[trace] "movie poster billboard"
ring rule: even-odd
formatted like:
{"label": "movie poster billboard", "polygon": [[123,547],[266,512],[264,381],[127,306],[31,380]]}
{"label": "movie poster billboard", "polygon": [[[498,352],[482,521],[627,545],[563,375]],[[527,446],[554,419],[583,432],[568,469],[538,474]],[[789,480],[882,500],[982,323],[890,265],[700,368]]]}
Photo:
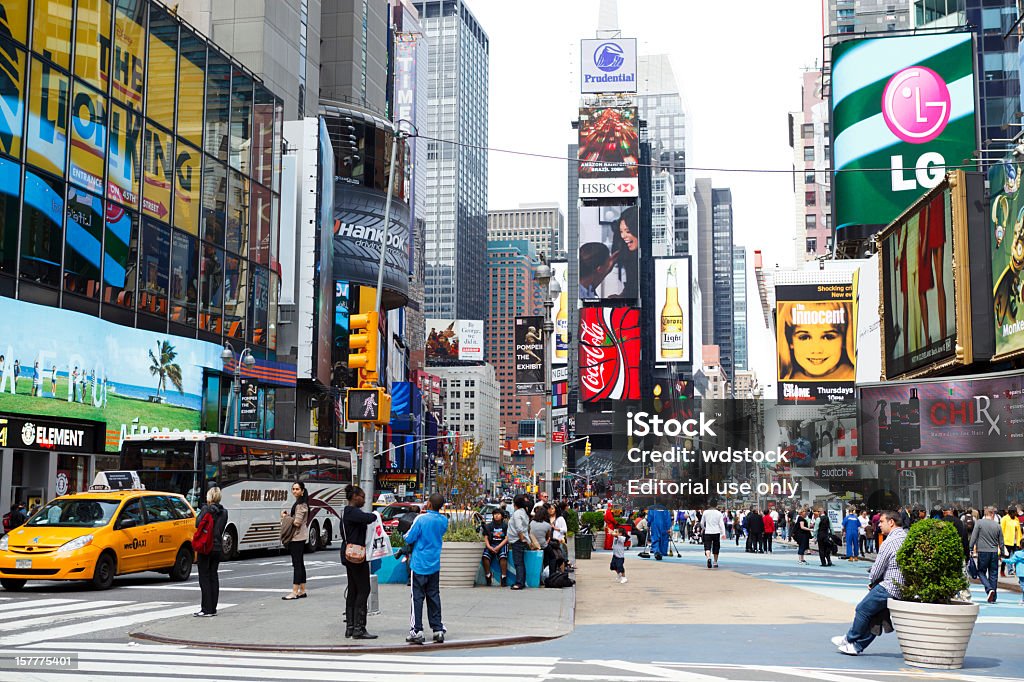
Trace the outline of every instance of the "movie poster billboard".
{"label": "movie poster billboard", "polygon": [[579,198],[584,199],[630,197],[638,197],[638,179],[639,145],[636,107],[598,107],[580,109],[578,151]]}
{"label": "movie poster billboard", "polygon": [[618,205],[614,206],[584,206],[579,209],[579,240],[578,261],[579,265],[578,296],[581,301],[598,301],[606,299],[622,299],[635,300],[639,292],[639,208],[635,205]]}
{"label": "movie poster billboard", "polygon": [[911,36],[853,39],[839,43],[832,50],[831,119],[834,136],[833,151],[834,222],[841,240],[843,229],[853,226],[884,226],[894,220],[924,192],[940,184],[948,166],[969,168],[978,144],[975,112],[974,51],[971,32],[947,32]]}
{"label": "movie poster billboard", "polygon": [[516,317],[514,333],[515,343],[515,381],[516,395],[541,395],[545,393],[543,324],[543,316],[528,316],[524,317]]}
{"label": "movie poster billboard", "polygon": [[639,370],[641,350],[640,311],[635,308],[586,307],[580,310],[579,341],[579,376],[580,394],[582,402],[594,402],[604,400],[640,400],[640,383]]}
{"label": "movie poster billboard", "polygon": [[856,350],[855,346],[856,332],[853,310],[853,288],[851,283],[822,283],[776,286],[776,325],[778,374],[777,391],[780,404],[821,405],[853,400],[854,395]]}
{"label": "movie poster billboard", "polygon": [[117,452],[125,435],[158,431],[192,431],[200,428],[204,368],[222,371],[221,345],[117,325],[89,315],[0,297],[0,319],[19,321],[6,326],[0,345],[0,411],[95,420],[106,424],[106,451]]}
{"label": "movie poster billboard", "polygon": [[581,39],[581,93],[637,93],[637,42],[635,38],[620,38],[616,39]]}
{"label": "movie poster billboard", "polygon": [[[952,204],[954,200],[949,183],[945,182],[930,192],[895,222],[878,234],[879,251],[881,255],[882,342],[884,375],[887,380],[915,375],[956,363],[957,325],[954,273],[954,232]],[[966,348],[970,352],[970,340],[965,338]],[[961,181],[958,189],[962,192],[965,184]],[[968,351],[965,357],[973,357]]]}
{"label": "movie poster billboard", "polygon": [[1024,422],[1015,416],[1024,402],[1024,372],[1015,372],[941,380],[919,380],[912,382],[890,382],[859,387],[859,406],[860,411],[859,450],[862,456],[883,456],[905,453],[931,456],[948,455],[1020,454],[1024,440]]}
{"label": "movie poster billboard", "polygon": [[477,320],[427,319],[426,324],[427,337],[426,346],[426,360],[428,365],[456,364],[460,362],[482,362],[484,358],[483,349],[483,321]]}
{"label": "movie poster billboard", "polygon": [[[552,355],[552,366],[564,365],[568,364],[568,353],[570,337],[569,332],[569,310],[570,300],[568,282],[568,261],[551,261],[550,265],[553,279],[558,285],[560,293],[554,302],[553,314],[554,324],[554,342],[550,351]],[[573,299],[573,305],[579,306],[579,299]]]}
{"label": "movie poster billboard", "polygon": [[988,173],[991,202],[989,242],[992,261],[995,325],[995,360],[1001,360],[1021,355],[1024,351],[1024,275],[1024,195],[1021,191],[1021,164],[1015,159],[1009,159],[992,167]]}
{"label": "movie poster billboard", "polygon": [[658,323],[656,334],[655,362],[659,363],[692,362],[691,340],[692,336],[692,326],[690,298],[691,264],[689,257],[655,258],[655,312]]}

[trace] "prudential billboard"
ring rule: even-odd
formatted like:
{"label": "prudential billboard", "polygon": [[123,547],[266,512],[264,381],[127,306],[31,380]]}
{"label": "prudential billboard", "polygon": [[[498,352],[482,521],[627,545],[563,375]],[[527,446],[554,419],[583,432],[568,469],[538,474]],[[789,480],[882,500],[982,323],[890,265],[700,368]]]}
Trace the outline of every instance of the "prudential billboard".
{"label": "prudential billboard", "polygon": [[637,54],[636,39],[583,39],[581,43],[581,93],[637,93]]}
{"label": "prudential billboard", "polygon": [[833,47],[832,106],[835,223],[843,240],[842,230],[859,226],[881,226],[890,223],[927,190],[939,185],[948,169],[972,169],[971,159],[977,146],[973,41],[971,33],[955,33],[849,40]]}

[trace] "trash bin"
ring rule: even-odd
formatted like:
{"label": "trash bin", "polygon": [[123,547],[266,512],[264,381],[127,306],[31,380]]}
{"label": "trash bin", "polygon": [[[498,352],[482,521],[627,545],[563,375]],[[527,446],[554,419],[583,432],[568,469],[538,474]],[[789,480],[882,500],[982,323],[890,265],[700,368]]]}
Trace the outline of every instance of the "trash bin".
{"label": "trash bin", "polygon": [[540,586],[540,581],[543,565],[543,550],[527,550],[525,554],[526,586],[535,588]]}
{"label": "trash bin", "polygon": [[576,559],[590,560],[593,549],[593,536],[588,534],[589,535],[576,535],[574,545]]}

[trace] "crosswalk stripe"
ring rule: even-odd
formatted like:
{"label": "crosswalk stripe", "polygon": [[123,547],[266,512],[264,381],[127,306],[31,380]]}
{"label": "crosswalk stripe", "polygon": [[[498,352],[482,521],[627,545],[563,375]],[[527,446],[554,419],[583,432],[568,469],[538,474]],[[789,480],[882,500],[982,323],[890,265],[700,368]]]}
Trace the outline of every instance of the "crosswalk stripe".
{"label": "crosswalk stripe", "polygon": [[[61,605],[43,610],[43,612],[54,614],[70,613],[119,604],[127,604],[132,602],[124,601],[81,601],[83,602]],[[26,617],[39,615],[41,610],[32,602],[22,602],[23,609],[0,613],[0,630],[7,629],[1,624],[5,621],[12,621]]]}
{"label": "crosswalk stripe", "polygon": [[70,604],[83,601],[79,599],[46,599],[30,600],[20,599],[7,604],[0,604],[0,613],[7,611],[25,608],[28,603],[37,608],[43,606],[55,606],[65,604]]}
{"label": "crosswalk stripe", "polygon": [[109,615],[122,614],[154,608],[163,608],[172,602],[96,602],[96,604],[114,604],[105,608],[98,608],[85,614],[77,612],[71,613],[63,612],[35,618],[30,618],[14,623],[0,623],[0,632],[12,632],[22,630],[31,627],[45,626],[50,627],[54,624],[78,619],[84,616],[91,618]]}
{"label": "crosswalk stripe", "polygon": [[[192,605],[174,609],[140,613],[132,615],[108,618],[49,629],[42,631],[28,632],[0,637],[0,645],[20,645],[49,640],[60,639],[86,634],[98,631],[130,626],[149,621],[185,615],[195,612],[197,607]],[[235,604],[221,604],[218,608],[229,608]]]}
{"label": "crosswalk stripe", "polygon": [[[636,674],[642,674],[647,677],[651,677],[663,679],[675,679],[678,675],[678,671],[665,668],[650,664],[620,660],[613,660],[595,659],[582,662],[588,665],[603,666],[616,670],[633,673],[633,675],[627,676],[610,677],[606,675],[582,676],[572,674],[571,679],[587,678],[592,679],[618,679],[625,680],[636,679]],[[722,680],[723,678],[716,676],[706,675],[698,673],[687,673],[687,679],[698,681]]]}

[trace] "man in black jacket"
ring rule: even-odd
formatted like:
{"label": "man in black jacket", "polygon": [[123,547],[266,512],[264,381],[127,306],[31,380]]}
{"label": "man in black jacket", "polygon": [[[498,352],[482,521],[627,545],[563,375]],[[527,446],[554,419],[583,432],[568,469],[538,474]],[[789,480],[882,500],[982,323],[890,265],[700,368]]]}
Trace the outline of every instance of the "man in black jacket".
{"label": "man in black jacket", "polygon": [[942,508],[942,521],[951,523],[956,529],[960,537],[964,553],[964,561],[969,554],[969,536],[962,521],[957,516],[954,512],[952,505],[946,503]]}
{"label": "man in black jacket", "polygon": [[751,509],[747,516],[747,527],[748,535],[746,545],[746,552],[753,553],[762,553],[761,547],[761,539],[764,532],[764,524],[762,515],[760,511],[756,509]]}
{"label": "man in black jacket", "polygon": [[831,553],[831,524],[827,513],[819,508],[814,511],[819,517],[817,528],[816,539],[818,547],[819,557],[822,566],[832,566]]}

